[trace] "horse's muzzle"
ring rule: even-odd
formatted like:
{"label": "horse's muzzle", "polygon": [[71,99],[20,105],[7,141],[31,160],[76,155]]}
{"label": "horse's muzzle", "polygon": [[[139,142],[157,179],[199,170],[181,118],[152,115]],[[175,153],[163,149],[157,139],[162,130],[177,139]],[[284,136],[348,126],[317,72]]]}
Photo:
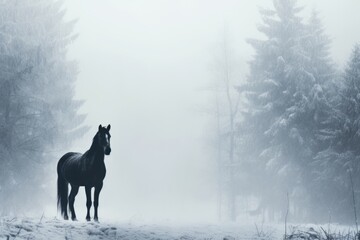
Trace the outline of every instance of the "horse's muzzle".
{"label": "horse's muzzle", "polygon": [[106,156],[107,155],[110,155],[111,152],[111,148],[110,147],[106,147],[104,152]]}

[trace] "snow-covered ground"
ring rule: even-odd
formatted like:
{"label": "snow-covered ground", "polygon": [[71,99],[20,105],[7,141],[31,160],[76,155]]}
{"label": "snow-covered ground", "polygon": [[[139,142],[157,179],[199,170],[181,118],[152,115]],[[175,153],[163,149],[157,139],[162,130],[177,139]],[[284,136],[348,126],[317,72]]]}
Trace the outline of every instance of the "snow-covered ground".
{"label": "snow-covered ground", "polygon": [[[210,240],[221,239],[234,239],[239,240],[244,239],[281,239],[281,227],[260,226],[256,229],[255,225],[225,224],[218,225],[214,224],[197,224],[193,225],[177,224],[145,224],[128,222],[116,223],[101,222],[100,223],[81,221],[76,222],[45,218],[40,219],[28,218],[3,218],[0,222],[0,239],[49,239],[53,240],[60,239],[72,239],[76,240],[81,239],[129,239],[140,240],[144,239],[148,240],[155,239],[179,239],[183,240],[202,239]],[[263,237],[261,232],[268,236]]]}
{"label": "snow-covered ground", "polygon": [[[2,218],[0,221],[0,239],[47,239],[55,240],[59,239],[63,240],[100,239],[117,239],[121,240],[125,239],[134,240],[159,240],[163,239],[170,240],[174,239],[185,240],[193,240],[197,239],[208,240],[241,240],[245,239],[262,240],[270,240],[283,239],[284,227],[282,224],[269,225],[241,224],[175,224],[170,222],[158,224],[148,223],[121,222],[117,223],[103,222],[99,223],[82,221],[73,222],[56,219],[44,218]],[[295,229],[302,229],[309,233],[309,228],[313,227],[317,232],[321,232],[321,226],[313,226],[309,225],[295,226],[289,225],[288,235]],[[333,225],[330,232],[342,234],[344,237],[351,229],[347,227],[337,225]],[[329,226],[322,226],[327,231]],[[303,239],[301,238],[290,238],[292,239]]]}

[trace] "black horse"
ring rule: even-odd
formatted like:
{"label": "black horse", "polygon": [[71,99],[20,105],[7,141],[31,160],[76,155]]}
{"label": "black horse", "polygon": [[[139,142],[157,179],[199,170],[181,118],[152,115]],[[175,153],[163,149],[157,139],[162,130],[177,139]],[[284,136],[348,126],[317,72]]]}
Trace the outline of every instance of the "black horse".
{"label": "black horse", "polygon": [[[60,207],[61,213],[65,220],[68,220],[68,214],[67,209],[68,201],[72,220],[76,220],[76,215],[74,209],[74,202],[80,186],[85,186],[87,202],[86,201],[87,211],[86,220],[90,222],[90,209],[92,204],[91,197],[91,189],[95,186],[94,199],[94,220],[98,222],[98,214],[99,194],[103,185],[103,180],[106,174],[106,170],[104,160],[104,155],[109,155],[111,151],[110,144],[110,124],[106,128],[99,125],[98,131],[94,137],[90,149],[83,154],[71,152],[65,154],[59,161],[57,167],[58,178],[57,185],[58,210]],[[71,186],[71,191],[68,197],[68,182]]]}

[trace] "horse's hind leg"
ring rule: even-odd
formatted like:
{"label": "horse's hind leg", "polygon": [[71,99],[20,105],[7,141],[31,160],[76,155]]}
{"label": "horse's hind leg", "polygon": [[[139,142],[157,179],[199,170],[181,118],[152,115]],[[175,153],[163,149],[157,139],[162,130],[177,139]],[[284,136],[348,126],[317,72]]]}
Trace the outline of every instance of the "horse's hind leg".
{"label": "horse's hind leg", "polygon": [[77,195],[79,188],[79,186],[75,185],[71,185],[71,191],[69,197],[69,207],[71,212],[71,216],[72,220],[76,220],[76,216],[75,212],[74,207],[75,196]]}
{"label": "horse's hind leg", "polygon": [[94,199],[94,220],[98,222],[98,209],[99,199],[99,195],[103,185],[103,182],[99,183],[99,184],[95,186]]}
{"label": "horse's hind leg", "polygon": [[90,221],[90,209],[92,204],[91,197],[91,187],[87,186],[85,186],[85,189],[87,201],[86,200],[87,211],[86,220],[89,221]]}

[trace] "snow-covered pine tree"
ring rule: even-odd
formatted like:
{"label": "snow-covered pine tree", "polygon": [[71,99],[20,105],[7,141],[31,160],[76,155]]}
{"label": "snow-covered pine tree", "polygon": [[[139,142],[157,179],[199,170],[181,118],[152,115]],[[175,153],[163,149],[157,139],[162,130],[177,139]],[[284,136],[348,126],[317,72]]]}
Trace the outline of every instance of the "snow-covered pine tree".
{"label": "snow-covered pine tree", "polygon": [[350,177],[350,171],[354,182],[356,198],[360,197],[358,189],[360,185],[360,151],[359,147],[360,137],[360,46],[358,43],[354,48],[343,77],[343,85],[338,103],[329,121],[331,125],[324,130],[331,141],[327,148],[317,154],[315,161],[317,172],[317,185],[322,186],[319,196],[326,202],[327,210],[330,210],[332,215],[336,216],[339,221],[353,221],[352,193]]}
{"label": "snow-covered pine tree", "polygon": [[[298,15],[302,8],[298,7],[296,0],[274,0],[275,10],[261,10],[264,23],[259,27],[259,31],[265,34],[266,40],[248,40],[255,50],[255,58],[250,64],[250,75],[246,84],[238,89],[246,96],[247,111],[239,134],[243,136],[252,147],[246,147],[244,154],[253,161],[254,174],[259,174],[257,191],[264,202],[279,204],[265,207],[270,211],[281,212],[285,210],[286,192],[294,199],[300,194],[302,199],[306,198],[306,186],[304,186],[304,178],[308,177],[307,165],[311,164],[315,149],[318,148],[316,140],[317,136],[316,128],[322,124],[327,113],[331,108],[324,92],[327,87],[328,80],[332,78],[334,72],[328,52],[330,41],[323,32],[323,28],[316,14],[313,14],[309,24],[304,24]],[[294,208],[304,207],[305,202],[293,201]]]}
{"label": "snow-covered pine tree", "polygon": [[[259,177],[257,182],[259,197],[268,203],[277,203],[277,205],[267,206],[269,210],[277,212],[284,211],[283,207],[286,200],[286,192],[290,190],[289,185],[294,186],[297,178],[295,173],[298,169],[296,163],[303,141],[298,129],[292,127],[291,122],[300,110],[298,103],[303,100],[306,84],[312,80],[302,69],[304,64],[307,60],[302,45],[302,40],[304,36],[304,24],[298,15],[302,8],[298,7],[296,0],[273,0],[275,10],[261,10],[264,23],[257,28],[266,36],[266,40],[247,40],[255,49],[254,60],[250,62],[250,73],[247,83],[239,88],[246,98],[247,112],[244,116],[244,121],[239,134],[247,138],[247,142],[253,147],[247,149],[247,154],[255,163]],[[282,181],[285,177],[289,181]]]}
{"label": "snow-covered pine tree", "polygon": [[66,138],[68,144],[87,129],[82,126],[84,116],[76,113],[82,102],[74,101],[74,85],[77,73],[76,64],[67,60],[67,48],[76,35],[72,34],[74,22],[65,22],[61,1],[38,0],[20,1],[7,0],[0,3],[1,26],[0,31],[0,126],[1,137],[0,142],[0,199],[1,203],[0,212],[6,213],[29,209],[34,210],[39,204],[47,189],[48,176],[44,171],[49,163],[53,163],[57,160],[53,153],[58,150],[59,144],[63,144]]}
{"label": "snow-covered pine tree", "polygon": [[305,140],[304,149],[309,152],[309,156],[301,159],[301,177],[302,189],[301,194],[306,196],[298,195],[294,196],[294,200],[298,206],[299,211],[295,214],[301,219],[303,217],[319,220],[324,217],[328,220],[327,210],[323,210],[327,207],[321,199],[323,186],[317,184],[316,180],[319,166],[314,163],[314,159],[318,152],[327,148],[332,137],[328,130],[332,125],[336,103],[338,99],[337,91],[339,86],[339,79],[338,74],[330,54],[331,40],[326,34],[318,12],[313,11],[308,23],[305,27],[305,36],[303,39],[303,46],[309,59],[308,64],[305,69],[313,80],[309,87],[304,103],[306,106],[305,110],[297,120],[296,124],[301,130],[301,134]]}

